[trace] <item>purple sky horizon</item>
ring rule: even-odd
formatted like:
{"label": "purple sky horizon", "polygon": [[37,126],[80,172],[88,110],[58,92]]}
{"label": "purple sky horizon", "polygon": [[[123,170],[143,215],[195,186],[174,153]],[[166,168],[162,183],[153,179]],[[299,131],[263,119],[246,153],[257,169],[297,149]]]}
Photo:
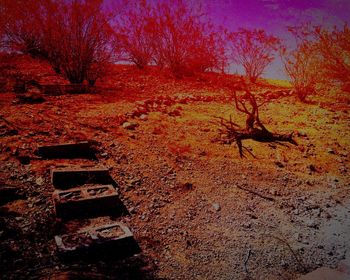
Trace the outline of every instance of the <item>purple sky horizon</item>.
{"label": "purple sky horizon", "polygon": [[[330,28],[334,26],[343,26],[345,23],[350,24],[350,0],[200,0],[215,24],[222,25],[230,30],[234,31],[241,27],[251,29],[256,28],[263,29],[268,33],[279,37],[287,43],[291,42],[293,39],[287,31],[287,26],[297,26],[303,23],[308,22],[315,25],[320,25]],[[267,78],[286,79],[281,61],[277,58],[266,70],[263,76]],[[233,65],[230,70],[231,72],[242,71],[239,67]]]}

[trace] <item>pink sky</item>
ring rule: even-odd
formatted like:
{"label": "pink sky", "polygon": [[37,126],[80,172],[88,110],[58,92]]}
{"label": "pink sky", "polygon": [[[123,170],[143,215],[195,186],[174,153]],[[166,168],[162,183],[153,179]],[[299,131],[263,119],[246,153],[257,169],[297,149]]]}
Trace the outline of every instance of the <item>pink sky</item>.
{"label": "pink sky", "polygon": [[[346,21],[350,26],[350,0],[183,0],[194,3],[201,3],[208,13],[214,23],[222,25],[232,31],[236,30],[240,27],[251,29],[255,28],[264,29],[266,32],[279,37],[286,43],[295,41],[287,31],[286,27],[299,25],[306,22],[310,22],[316,25],[321,25],[331,27],[335,25],[342,26]],[[281,61],[277,58],[265,72],[264,77],[282,79],[286,79]],[[116,5],[121,0],[105,0],[107,3]],[[234,66],[230,70],[232,71],[241,70]],[[148,0],[152,2],[164,1],[162,0]]]}
{"label": "pink sky", "polygon": [[[287,42],[292,39],[286,30],[286,26],[294,26],[306,22],[310,22],[316,25],[321,25],[331,27],[335,25],[341,26],[346,22],[350,25],[350,0],[201,0],[204,6],[215,23],[223,25],[231,30],[235,30],[240,27],[249,28],[261,28],[274,35],[278,36]],[[278,58],[265,72],[265,77],[279,78],[284,79],[285,77],[281,63]],[[234,71],[238,68],[233,66],[232,69]]]}

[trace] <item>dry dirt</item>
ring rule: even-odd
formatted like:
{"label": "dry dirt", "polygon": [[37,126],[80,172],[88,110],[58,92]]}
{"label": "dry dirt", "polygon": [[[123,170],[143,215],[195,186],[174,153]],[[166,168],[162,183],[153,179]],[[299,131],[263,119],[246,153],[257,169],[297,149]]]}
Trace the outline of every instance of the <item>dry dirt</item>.
{"label": "dry dirt", "polygon": [[[261,108],[260,118],[271,131],[283,133],[295,132],[297,146],[272,143],[260,143],[248,140],[243,143],[254,155],[241,159],[234,145],[224,145],[214,141],[218,137],[216,117],[231,117],[243,125],[245,117],[235,111],[228,92],[220,86],[219,78],[215,74],[178,81],[152,73],[137,72],[133,67],[118,67],[99,86],[99,93],[78,95],[45,96],[46,102],[39,104],[18,104],[13,93],[0,93],[1,116],[9,123],[2,122],[0,176],[2,184],[17,186],[22,190],[22,197],[2,205],[0,215],[0,267],[2,279],[66,279],[68,271],[73,279],[258,279],[296,279],[301,275],[322,266],[335,267],[350,251],[350,190],[349,163],[350,137],[349,94],[333,91],[320,97],[313,97],[314,103],[302,104],[292,96],[274,99]],[[51,196],[54,189],[50,183],[49,169],[54,165],[89,164],[107,166],[120,188],[121,198],[131,214],[121,218],[131,229],[142,250],[140,254],[126,260],[64,263],[57,258],[54,238],[55,234],[74,230],[82,224],[103,223],[108,217],[87,221],[73,221],[65,224],[55,219]],[[34,152],[38,145],[87,140],[93,140],[98,150],[98,161],[80,160],[41,160],[35,157]],[[142,118],[127,116],[137,107],[142,107],[145,100],[151,104],[156,104],[155,100],[163,100]],[[254,91],[285,89],[281,84],[262,82]],[[19,157],[24,155],[31,156],[29,164],[20,164]],[[136,127],[132,130],[123,128],[124,119]],[[178,96],[177,101],[165,103],[167,96]],[[17,135],[5,134],[10,128],[18,131]]]}

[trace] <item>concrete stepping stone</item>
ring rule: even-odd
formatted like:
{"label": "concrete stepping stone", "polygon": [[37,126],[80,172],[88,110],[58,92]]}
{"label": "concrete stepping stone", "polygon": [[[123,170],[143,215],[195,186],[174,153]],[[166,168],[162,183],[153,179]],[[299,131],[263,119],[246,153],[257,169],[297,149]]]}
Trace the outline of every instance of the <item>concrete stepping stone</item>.
{"label": "concrete stepping stone", "polygon": [[58,167],[51,169],[51,181],[53,185],[56,189],[67,189],[79,186],[86,184],[109,184],[116,185],[115,181],[111,177],[107,168],[99,167],[82,167]]}
{"label": "concrete stepping stone", "polygon": [[8,202],[19,199],[24,197],[24,195],[22,193],[20,188],[16,186],[13,186],[0,184],[0,205],[2,205]]}
{"label": "concrete stepping stone", "polygon": [[67,219],[72,219],[86,217],[91,217],[107,215],[115,216],[123,213],[125,208],[118,196],[117,190],[111,185],[92,185],[74,188],[67,190],[55,190],[53,194],[53,199],[55,207],[56,215],[58,218]]}
{"label": "concrete stepping stone", "polygon": [[68,260],[77,258],[82,259],[88,258],[89,259],[100,259],[104,257],[112,258],[123,258],[131,256],[140,251],[140,249],[133,237],[132,233],[128,227],[122,223],[117,222],[115,223],[94,227],[87,228],[72,234],[59,235],[55,236],[55,240],[58,250],[60,256]]}
{"label": "concrete stepping stone", "polygon": [[46,159],[55,158],[62,158],[71,159],[76,158],[97,159],[94,151],[91,147],[89,141],[82,141],[84,142],[56,144],[54,145],[39,146],[36,153],[43,158],[48,158]]}

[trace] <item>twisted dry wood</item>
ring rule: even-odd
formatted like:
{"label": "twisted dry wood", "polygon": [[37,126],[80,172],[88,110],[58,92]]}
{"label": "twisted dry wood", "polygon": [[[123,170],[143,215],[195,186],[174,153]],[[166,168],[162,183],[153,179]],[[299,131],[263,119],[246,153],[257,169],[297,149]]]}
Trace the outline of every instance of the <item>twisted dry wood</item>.
{"label": "twisted dry wood", "polygon": [[288,142],[297,146],[297,144],[293,138],[293,133],[289,134],[279,134],[270,132],[261,122],[259,116],[259,107],[260,107],[267,102],[264,101],[258,105],[255,97],[246,87],[244,95],[238,97],[235,90],[232,92],[235,106],[238,111],[247,115],[245,126],[245,128],[240,127],[240,126],[232,121],[232,117],[228,120],[222,118],[218,118],[220,126],[219,131],[221,141],[227,144],[236,143],[238,147],[240,156],[244,158],[244,150],[253,156],[254,156],[249,150],[243,147],[242,140],[251,139],[260,142]]}

